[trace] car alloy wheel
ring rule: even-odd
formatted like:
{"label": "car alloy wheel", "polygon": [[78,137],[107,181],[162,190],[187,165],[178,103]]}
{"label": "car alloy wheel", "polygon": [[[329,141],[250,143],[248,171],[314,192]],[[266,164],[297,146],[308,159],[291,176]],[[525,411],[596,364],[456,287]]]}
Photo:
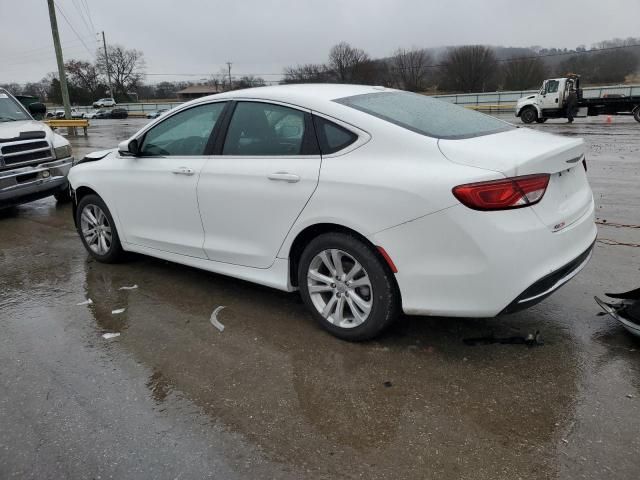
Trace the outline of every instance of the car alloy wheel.
{"label": "car alloy wheel", "polygon": [[365,322],[370,314],[373,304],[373,290],[369,276],[363,266],[349,254],[339,249],[328,249],[320,252],[312,259],[307,272],[307,282],[309,294],[313,304],[322,317],[330,323],[341,328],[354,328]]}
{"label": "car alloy wheel", "polygon": [[113,243],[111,226],[107,217],[99,206],[92,204],[87,204],[83,209],[80,218],[81,231],[87,246],[96,254],[103,256],[109,253]]}

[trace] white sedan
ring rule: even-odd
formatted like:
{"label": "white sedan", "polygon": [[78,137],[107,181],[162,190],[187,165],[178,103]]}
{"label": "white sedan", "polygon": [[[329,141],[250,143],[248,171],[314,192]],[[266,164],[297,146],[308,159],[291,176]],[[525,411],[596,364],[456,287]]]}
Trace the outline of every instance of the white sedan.
{"label": "white sedan", "polygon": [[339,338],[362,341],[376,336],[400,314],[476,317],[491,317],[525,308],[543,299],[579,272],[589,260],[596,235],[593,195],[587,181],[584,141],[516,127],[492,117],[420,95],[380,87],[345,85],[289,85],[235,91],[194,100],[153,121],[116,150],[91,153],[70,170],[69,180],[75,197],[74,216],[79,234],[89,253],[99,261],[114,262],[128,250],[289,291],[298,290],[317,322]]}

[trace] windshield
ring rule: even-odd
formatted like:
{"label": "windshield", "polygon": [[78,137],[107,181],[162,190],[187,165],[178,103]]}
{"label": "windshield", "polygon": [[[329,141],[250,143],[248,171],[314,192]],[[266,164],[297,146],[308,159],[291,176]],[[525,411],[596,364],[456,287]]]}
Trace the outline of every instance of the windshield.
{"label": "windshield", "polygon": [[372,115],[417,133],[428,136],[441,139],[458,139],[476,137],[505,131],[515,128],[509,124],[495,118],[463,107],[415,93],[393,91],[358,95],[354,96],[341,98],[334,101]]}
{"label": "windshield", "polygon": [[27,115],[23,109],[20,104],[7,94],[1,91],[0,92],[0,122],[14,121],[21,120],[30,120],[31,118]]}

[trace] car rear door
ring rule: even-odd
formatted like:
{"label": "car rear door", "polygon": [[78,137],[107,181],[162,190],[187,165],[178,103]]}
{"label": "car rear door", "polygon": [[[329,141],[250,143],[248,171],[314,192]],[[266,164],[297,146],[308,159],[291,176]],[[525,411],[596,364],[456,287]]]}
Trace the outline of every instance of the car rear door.
{"label": "car rear door", "polygon": [[208,159],[202,171],[198,188],[198,200],[205,233],[204,250],[210,260],[266,269],[273,264],[278,251],[288,232],[315,190],[318,183],[321,160],[309,111],[277,103],[257,101],[236,101],[224,128],[226,136],[219,140],[217,154]]}
{"label": "car rear door", "polygon": [[206,258],[203,248],[204,232],[199,212],[196,189],[200,173],[207,159],[207,148],[211,148],[212,135],[225,107],[224,101],[195,106],[172,115],[149,129],[140,140],[139,156],[118,156],[113,160],[119,164],[118,173],[111,186],[126,242],[167,252],[196,257]]}

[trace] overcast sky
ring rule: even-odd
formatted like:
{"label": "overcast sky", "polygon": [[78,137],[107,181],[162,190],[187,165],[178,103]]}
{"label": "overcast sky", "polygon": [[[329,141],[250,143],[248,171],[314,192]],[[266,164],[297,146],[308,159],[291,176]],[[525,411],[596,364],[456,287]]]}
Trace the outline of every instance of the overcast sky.
{"label": "overcast sky", "polygon": [[[179,0],[56,0],[78,36],[59,12],[58,18],[65,59],[90,59],[98,44],[92,30],[105,32],[107,41],[143,51],[148,73],[181,74],[176,76],[147,76],[147,82],[182,79],[198,80],[205,75],[187,76],[183,74],[217,74],[231,61],[233,75],[258,74],[268,80],[277,79],[284,66],[305,63],[324,62],[331,45],[343,40],[363,49],[374,57],[390,55],[398,46],[432,47],[473,43],[508,46],[574,47],[580,44],[590,45],[600,40],[640,35],[640,0],[385,0]],[[0,83],[36,81],[56,69],[46,0],[0,0]],[[87,17],[80,14],[84,3],[88,4],[93,26]]]}

